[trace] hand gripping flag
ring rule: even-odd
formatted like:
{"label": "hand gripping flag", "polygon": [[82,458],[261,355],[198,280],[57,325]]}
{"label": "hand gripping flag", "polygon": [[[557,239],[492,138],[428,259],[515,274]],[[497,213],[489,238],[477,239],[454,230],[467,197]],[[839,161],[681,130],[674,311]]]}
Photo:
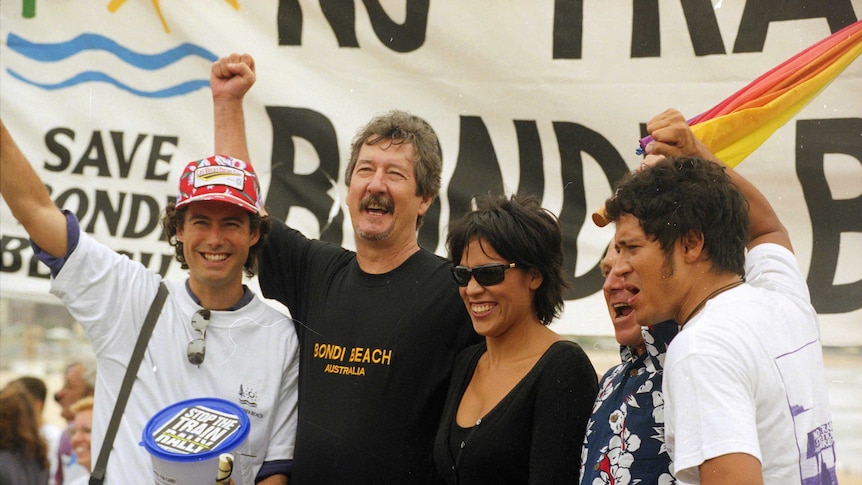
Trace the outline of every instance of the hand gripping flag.
{"label": "hand gripping flag", "polygon": [[[850,25],[809,47],[762,75],[709,110],[689,120],[692,131],[717,157],[728,165],[734,167],[755,150],[779,128],[788,121],[814,98],[836,77],[862,53],[862,19]],[[649,136],[640,140],[639,154],[653,138]]]}
{"label": "hand gripping flag", "polygon": [[[780,127],[788,121],[824,89],[827,85],[862,53],[862,21],[857,21],[802,51],[759,77],[712,108],[688,121],[692,131],[717,157],[729,166],[734,167],[754,151]],[[602,207],[591,215],[594,223],[602,228],[609,223]],[[641,139],[637,154],[643,154],[646,146],[653,140],[650,135]]]}

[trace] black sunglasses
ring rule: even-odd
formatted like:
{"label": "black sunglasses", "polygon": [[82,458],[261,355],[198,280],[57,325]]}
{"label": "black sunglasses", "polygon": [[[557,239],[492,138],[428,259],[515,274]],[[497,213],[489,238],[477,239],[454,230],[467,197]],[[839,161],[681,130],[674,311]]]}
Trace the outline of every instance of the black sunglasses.
{"label": "black sunglasses", "polygon": [[198,366],[205,360],[206,346],[205,337],[211,314],[210,310],[202,309],[193,314],[191,322],[192,327],[200,332],[201,336],[189,342],[187,350],[187,356],[190,363]]}
{"label": "black sunglasses", "polygon": [[507,264],[496,263],[477,266],[471,268],[466,266],[455,266],[451,268],[453,277],[458,286],[465,287],[469,284],[471,277],[475,278],[478,283],[483,286],[491,286],[501,283],[505,278],[505,271],[512,268],[517,267],[515,262]]}

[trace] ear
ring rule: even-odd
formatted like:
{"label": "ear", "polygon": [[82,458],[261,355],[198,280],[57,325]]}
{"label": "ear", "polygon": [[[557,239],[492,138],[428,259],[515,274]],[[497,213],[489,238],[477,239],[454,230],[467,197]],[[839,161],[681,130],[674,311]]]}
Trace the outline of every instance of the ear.
{"label": "ear", "polygon": [[529,270],[529,274],[530,280],[529,285],[530,289],[534,291],[538,289],[542,285],[543,281],[543,276],[541,272],[537,269],[534,268]]}
{"label": "ear", "polygon": [[686,262],[692,263],[707,256],[704,247],[704,238],[701,232],[690,231],[682,237],[681,244],[683,252],[683,257]]}
{"label": "ear", "polygon": [[183,239],[184,230],[182,225],[180,225],[176,227],[175,238],[178,242],[184,242]]}
{"label": "ear", "polygon": [[422,200],[421,200],[419,208],[418,215],[423,216],[427,211],[430,207],[435,197],[433,196],[422,196]]}
{"label": "ear", "polygon": [[260,229],[259,227],[253,231],[250,236],[249,248],[255,245],[260,239]]}

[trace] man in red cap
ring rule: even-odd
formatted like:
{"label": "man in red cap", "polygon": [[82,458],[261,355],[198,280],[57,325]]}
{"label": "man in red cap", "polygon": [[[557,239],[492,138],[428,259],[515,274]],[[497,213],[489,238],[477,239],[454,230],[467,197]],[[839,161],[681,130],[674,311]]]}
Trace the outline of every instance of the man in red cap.
{"label": "man in red cap", "polygon": [[[164,281],[169,293],[155,325],[129,397],[107,465],[105,483],[152,484],[155,476],[150,456],[139,446],[146,423],[161,410],[181,400],[205,397],[226,399],[242,407],[251,421],[249,437],[235,452],[239,461],[234,473],[237,483],[285,483],[293,455],[296,424],[298,345],[293,322],[256,297],[243,283],[243,273],[251,275],[261,244],[269,229],[268,218],[261,215],[260,188],[251,164],[228,157],[212,157],[187,164],[182,174],[177,202],[168,204],[162,222],[170,244],[175,247],[177,260],[190,272],[187,281]],[[92,443],[94,465],[97,460],[131,353],[161,282],[160,275],[106,247],[81,230],[73,213],[57,209],[40,179],[0,121],[0,192],[16,218],[29,233],[36,255],[52,269],[51,292],[59,297],[83,328],[94,348],[97,364]]]}

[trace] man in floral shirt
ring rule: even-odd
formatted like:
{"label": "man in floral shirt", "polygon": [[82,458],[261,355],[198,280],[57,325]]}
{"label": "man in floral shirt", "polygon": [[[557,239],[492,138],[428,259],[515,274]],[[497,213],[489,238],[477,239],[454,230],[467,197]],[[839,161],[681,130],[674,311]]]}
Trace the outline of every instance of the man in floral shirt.
{"label": "man in floral shirt", "polygon": [[677,323],[670,321],[643,328],[637,323],[627,301],[632,295],[624,286],[621,278],[610,273],[616,253],[611,245],[600,266],[605,277],[603,292],[614,327],[616,340],[621,344],[621,363],[608,371],[601,380],[582,448],[580,480],[581,485],[671,484],[677,483],[670,469],[671,460],[665,445],[662,388],[663,361],[667,347],[678,331]]}

